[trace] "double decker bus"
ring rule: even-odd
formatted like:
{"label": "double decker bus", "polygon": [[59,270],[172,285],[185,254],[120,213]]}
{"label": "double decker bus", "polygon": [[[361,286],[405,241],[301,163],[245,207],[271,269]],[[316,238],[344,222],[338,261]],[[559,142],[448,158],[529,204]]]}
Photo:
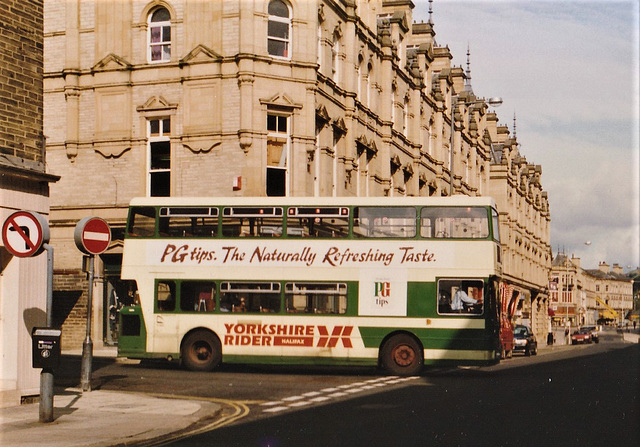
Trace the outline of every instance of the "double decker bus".
{"label": "double decker bus", "polygon": [[446,198],[138,198],[131,201],[124,244],[122,278],[137,283],[137,301],[120,311],[119,355],[131,358],[165,358],[179,361],[190,370],[212,370],[221,363],[378,365],[395,375],[416,375],[426,365],[490,365],[500,361],[500,310],[498,293],[501,270],[497,212],[492,198],[457,196]]}

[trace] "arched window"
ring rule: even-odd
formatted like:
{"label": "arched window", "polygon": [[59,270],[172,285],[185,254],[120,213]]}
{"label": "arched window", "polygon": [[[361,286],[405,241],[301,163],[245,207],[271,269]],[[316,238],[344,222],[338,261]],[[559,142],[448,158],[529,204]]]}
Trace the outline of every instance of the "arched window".
{"label": "arched window", "polygon": [[334,82],[338,83],[340,74],[339,69],[339,61],[340,43],[340,39],[338,35],[334,32],[332,45],[331,50],[331,62],[332,78]]}
{"label": "arched window", "polygon": [[171,33],[170,12],[165,8],[161,7],[152,11],[149,16],[148,26],[149,32],[149,61],[154,62],[158,62],[169,61],[171,57]]}
{"label": "arched window", "polygon": [[373,65],[370,61],[367,65],[366,90],[366,106],[371,109],[374,109],[373,105],[374,93],[373,91],[375,82],[374,81],[374,69]]}
{"label": "arched window", "polygon": [[291,25],[290,11],[288,5],[281,0],[270,0],[268,7],[268,34],[267,47],[269,55],[286,58],[290,58],[290,47]]}
{"label": "arched window", "polygon": [[363,59],[361,55],[359,55],[358,58],[356,68],[356,98],[358,101],[362,101],[361,94],[362,96],[362,83],[363,81],[362,76],[362,71]]}
{"label": "arched window", "polygon": [[407,137],[409,136],[409,99],[407,95],[404,99],[402,113],[402,134]]}

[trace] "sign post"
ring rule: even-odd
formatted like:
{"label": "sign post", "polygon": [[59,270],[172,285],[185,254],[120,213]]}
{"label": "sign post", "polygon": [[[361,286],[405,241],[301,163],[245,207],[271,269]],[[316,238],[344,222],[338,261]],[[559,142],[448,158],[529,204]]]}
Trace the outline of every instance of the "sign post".
{"label": "sign post", "polygon": [[[26,211],[18,211],[13,213],[7,218],[2,227],[2,240],[5,247],[12,255],[21,258],[37,256],[46,249],[47,255],[47,285],[46,308],[46,325],[51,329],[53,316],[52,309],[53,267],[53,247],[48,244],[50,235],[48,223],[44,217],[38,213]],[[44,366],[40,375],[40,389],[39,422],[53,422],[53,416],[54,378],[52,365]]]}
{"label": "sign post", "polygon": [[80,220],[76,226],[74,233],[74,238],[77,248],[84,253],[89,255],[88,277],[87,312],[86,337],[83,343],[83,347],[81,369],[81,386],[83,391],[91,391],[91,377],[93,350],[93,345],[91,337],[91,325],[92,305],[94,274],[94,260],[95,256],[104,252],[108,247],[111,240],[111,232],[108,223],[102,219],[97,217],[88,217]]}

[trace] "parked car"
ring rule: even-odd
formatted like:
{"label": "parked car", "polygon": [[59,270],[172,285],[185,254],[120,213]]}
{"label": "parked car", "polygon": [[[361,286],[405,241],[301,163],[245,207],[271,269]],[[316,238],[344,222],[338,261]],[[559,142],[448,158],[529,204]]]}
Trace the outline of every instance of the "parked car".
{"label": "parked car", "polygon": [[592,343],[592,335],[590,330],[585,328],[581,328],[573,332],[571,336],[571,343],[575,345],[581,343]]}
{"label": "parked car", "polygon": [[528,356],[537,354],[537,341],[535,336],[529,327],[522,325],[516,325],[514,329],[514,339],[515,343],[514,348],[514,353],[521,352]]}
{"label": "parked car", "polygon": [[600,342],[599,341],[599,332],[597,326],[583,326],[583,329],[586,329],[590,331],[591,335],[591,340],[596,343]]}

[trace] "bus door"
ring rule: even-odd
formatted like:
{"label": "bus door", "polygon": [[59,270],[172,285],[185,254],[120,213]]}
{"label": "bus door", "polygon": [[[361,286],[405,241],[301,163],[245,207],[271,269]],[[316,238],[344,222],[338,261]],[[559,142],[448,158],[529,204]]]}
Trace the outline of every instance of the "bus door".
{"label": "bus door", "polygon": [[156,352],[169,353],[177,353],[179,350],[179,342],[176,342],[178,335],[178,318],[176,306],[177,293],[176,282],[172,280],[156,280],[153,322],[153,346],[152,350]]}

